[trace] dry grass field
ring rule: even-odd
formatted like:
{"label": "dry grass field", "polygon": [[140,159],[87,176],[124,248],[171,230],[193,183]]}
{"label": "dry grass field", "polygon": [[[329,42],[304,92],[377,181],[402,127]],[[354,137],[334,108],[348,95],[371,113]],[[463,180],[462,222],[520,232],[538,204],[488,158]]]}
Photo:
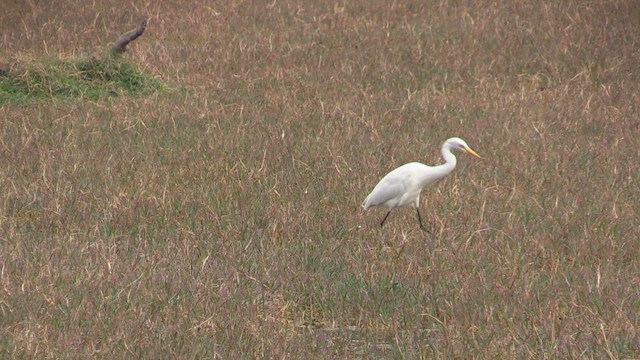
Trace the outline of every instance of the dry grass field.
{"label": "dry grass field", "polygon": [[[79,58],[105,47],[148,14],[150,26],[123,57],[167,85],[165,90],[135,95],[54,97],[0,102],[0,358],[164,358],[277,359],[554,358],[630,359],[640,357],[640,120],[640,5],[635,0],[483,1],[174,1],[7,1],[0,16],[0,64]],[[394,210],[382,230],[378,225],[384,209],[361,210],[360,203],[386,172],[408,161],[440,164],[440,144],[450,136],[462,136],[485,160],[459,154],[457,171],[422,194],[422,211],[432,234],[420,232],[412,208]]]}

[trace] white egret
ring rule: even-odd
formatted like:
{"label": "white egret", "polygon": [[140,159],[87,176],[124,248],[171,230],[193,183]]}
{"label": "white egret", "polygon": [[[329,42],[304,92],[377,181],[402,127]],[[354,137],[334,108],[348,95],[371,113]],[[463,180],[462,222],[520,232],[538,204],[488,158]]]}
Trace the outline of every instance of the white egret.
{"label": "white egret", "polygon": [[456,158],[451,150],[461,150],[470,154],[479,159],[482,159],[475,151],[470,148],[464,140],[456,137],[447,140],[442,144],[441,153],[445,161],[444,165],[430,166],[421,163],[415,162],[408,163],[393,170],[383,177],[370,194],[367,196],[362,205],[365,210],[371,207],[384,206],[389,209],[380,224],[381,228],[391,212],[394,208],[412,205],[416,208],[417,217],[421,229],[427,231],[423,225],[419,208],[419,200],[421,191],[425,185],[433,183],[441,179],[453,171],[457,162]]}

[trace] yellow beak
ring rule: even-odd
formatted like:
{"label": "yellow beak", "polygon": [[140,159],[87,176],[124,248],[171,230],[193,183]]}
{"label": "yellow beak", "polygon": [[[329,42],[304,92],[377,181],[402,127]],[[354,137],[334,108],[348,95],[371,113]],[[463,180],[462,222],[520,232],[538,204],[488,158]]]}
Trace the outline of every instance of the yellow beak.
{"label": "yellow beak", "polygon": [[479,156],[474,150],[467,146],[465,146],[465,150],[470,154],[475,157],[479,159],[481,159],[483,158]]}

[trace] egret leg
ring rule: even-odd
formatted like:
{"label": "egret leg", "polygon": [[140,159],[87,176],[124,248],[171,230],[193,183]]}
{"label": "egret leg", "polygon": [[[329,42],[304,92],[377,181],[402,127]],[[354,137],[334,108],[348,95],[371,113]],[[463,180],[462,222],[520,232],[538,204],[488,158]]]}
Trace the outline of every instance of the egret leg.
{"label": "egret leg", "polygon": [[383,226],[387,218],[391,212],[391,210],[389,210],[386,214],[382,220],[380,224],[380,227],[384,227]]}
{"label": "egret leg", "polygon": [[416,207],[416,212],[418,220],[421,230],[425,231],[430,234],[430,231],[426,228],[424,226],[422,221],[421,216],[419,209],[419,207]]}

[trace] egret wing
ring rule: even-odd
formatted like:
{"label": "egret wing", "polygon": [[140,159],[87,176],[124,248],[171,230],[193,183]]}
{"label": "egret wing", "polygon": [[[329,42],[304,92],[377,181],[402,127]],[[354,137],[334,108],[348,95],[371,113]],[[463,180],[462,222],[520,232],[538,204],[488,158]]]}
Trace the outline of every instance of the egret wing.
{"label": "egret wing", "polygon": [[366,209],[370,207],[384,205],[391,208],[396,206],[402,197],[406,190],[406,179],[399,175],[399,173],[394,171],[390,173],[381,180],[367,197],[362,205]]}

